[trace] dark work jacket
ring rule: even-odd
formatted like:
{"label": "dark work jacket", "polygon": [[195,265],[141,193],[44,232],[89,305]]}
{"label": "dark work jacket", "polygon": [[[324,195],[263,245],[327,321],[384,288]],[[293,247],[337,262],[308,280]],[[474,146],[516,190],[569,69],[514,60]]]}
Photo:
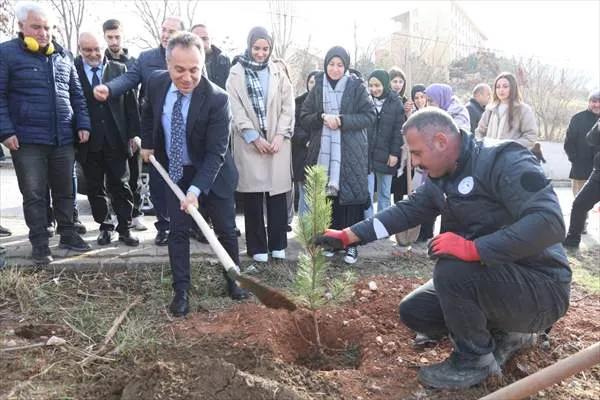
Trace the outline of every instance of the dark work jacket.
{"label": "dark work jacket", "polygon": [[0,44],[0,142],[15,134],[21,144],[65,145],[77,142],[75,138],[78,130],[91,130],[88,113],[78,77],[70,55],[59,45],[54,43],[56,51],[49,56],[27,50],[22,40],[16,38]]}
{"label": "dark work jacket", "polygon": [[307,146],[309,139],[309,135],[300,123],[300,114],[302,105],[308,94],[307,92],[295,98],[295,122],[294,131],[291,139],[292,143],[292,158],[293,180],[295,182],[302,182],[304,179],[304,165],[307,153]]}
{"label": "dark work jacket", "polygon": [[571,119],[568,127],[564,144],[564,149],[572,166],[570,171],[569,178],[579,180],[587,180],[593,168],[594,156],[594,148],[587,143],[586,139],[586,135],[598,119],[599,116],[588,110],[585,110],[574,115]]}
{"label": "dark work jacket", "polygon": [[158,70],[167,70],[165,49],[161,46],[159,47],[142,52],[131,68],[128,68],[127,72],[118,78],[105,84],[109,87],[111,97],[115,96],[119,96],[129,90],[136,89],[140,84],[139,95],[139,101],[142,106],[146,93],[147,81],[152,73]]}
{"label": "dark work jacket", "polygon": [[470,119],[470,123],[471,133],[475,135],[475,130],[477,127],[484,111],[485,111],[485,107],[483,107],[472,97],[469,102],[466,106],[469,114]]}
{"label": "dark work jacket", "polygon": [[594,125],[586,135],[586,139],[589,145],[593,147],[595,154],[594,158],[593,169],[600,172],[600,117]]}
{"label": "dark work jacket", "polygon": [[[340,187],[338,196],[340,205],[363,205],[369,201],[369,195],[367,178],[368,172],[368,151],[367,130],[374,122],[376,118],[376,110],[361,79],[350,77],[342,97],[340,111],[343,122],[341,128],[341,156]],[[313,165],[317,164],[320,148],[323,124],[321,117],[323,110],[323,72],[315,76],[316,84],[309,93],[303,104],[300,116],[302,126],[310,135],[305,165]]]}
{"label": "dark work jacket", "polygon": [[[105,140],[105,135],[110,135],[106,140],[110,143],[116,144],[124,156],[129,155],[129,139],[139,135],[139,117],[138,106],[134,91],[130,90],[117,97],[111,97],[106,104],[99,102],[94,98],[91,85],[86,75],[81,57],[76,57],[75,62],[76,68],[91,117],[92,128],[89,141],[83,144],[78,145],[78,161],[84,163],[88,151],[96,152],[102,150]],[[107,82],[125,73],[126,69],[125,64],[109,61],[104,64],[101,82]],[[107,117],[112,119],[107,121]]]}
{"label": "dark work jacket", "polygon": [[222,54],[222,51],[217,47],[211,44],[211,54],[206,56],[205,66],[206,68],[209,80],[218,85],[220,88],[225,89],[226,82],[228,78],[231,66],[229,58]]}
{"label": "dark work jacket", "polygon": [[[396,173],[401,156],[403,141],[401,129],[405,121],[405,117],[403,104],[399,96],[394,92],[390,90],[379,112],[377,112],[377,118],[375,122],[368,130],[369,152],[369,172],[373,172],[391,175]],[[398,164],[394,167],[387,166],[389,155],[398,156]]]}
{"label": "dark work jacket", "polygon": [[[238,174],[229,147],[231,113],[228,94],[203,76],[193,92],[186,123],[186,140],[189,157],[195,167],[196,172],[191,184],[199,188],[205,196],[211,191],[217,196],[223,198],[231,198],[237,186]],[[142,114],[141,127],[142,149],[154,149],[156,159],[164,166],[168,166],[168,156],[165,149],[165,138],[162,123],[163,108],[166,95],[172,81],[167,71],[156,71],[148,80],[148,91]]]}
{"label": "dark work jacket", "polygon": [[[509,263],[535,269],[561,282],[570,282],[571,272],[568,261],[561,243],[565,236],[565,226],[557,195],[539,163],[530,151],[518,143],[509,141],[495,145],[486,145],[480,142],[475,143],[473,136],[462,130],[462,144],[456,172],[438,179],[427,178],[408,198],[375,215],[390,235],[430,221],[440,214],[444,223],[444,231],[452,232],[474,242],[482,263],[489,267]],[[375,233],[373,217],[353,226],[352,230],[361,240],[363,244],[385,236],[384,232]]]}

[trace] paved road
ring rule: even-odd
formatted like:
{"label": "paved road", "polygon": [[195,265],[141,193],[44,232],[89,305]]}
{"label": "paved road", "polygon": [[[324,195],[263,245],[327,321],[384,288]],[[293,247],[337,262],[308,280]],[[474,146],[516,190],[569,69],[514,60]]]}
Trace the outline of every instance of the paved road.
{"label": "paved road", "polygon": [[[135,233],[141,240],[140,246],[133,248],[122,245],[117,242],[113,245],[101,247],[97,246],[95,240],[98,234],[98,225],[93,221],[86,196],[77,195],[81,219],[89,231],[85,238],[94,248],[91,252],[80,254],[58,248],[58,238],[52,238],[50,244],[55,260],[50,267],[86,269],[135,267],[146,264],[168,264],[167,248],[155,246],[153,240],[156,232],[153,226],[153,216],[143,216],[145,224],[151,229],[145,232]],[[22,200],[18,187],[14,170],[3,165],[0,169],[0,224],[11,229],[14,236],[0,239],[0,244],[8,248],[7,259],[13,265],[31,265],[29,257],[31,249],[27,236],[28,231],[23,219],[22,208]],[[392,258],[391,253],[394,243],[390,240],[382,240],[360,248],[359,263],[361,258],[380,259]],[[584,247],[598,244],[600,236],[600,215],[597,205],[590,214],[588,230],[589,234],[584,236]],[[573,197],[569,187],[556,187],[565,219],[568,220]],[[209,246],[193,241],[191,251],[195,259],[207,258],[215,259]],[[297,259],[300,248],[294,234],[290,232],[287,254],[289,259]],[[244,225],[242,215],[237,215],[237,226],[243,231]],[[243,254],[242,260],[250,261],[244,257],[245,244],[242,236],[240,240],[240,248]]]}

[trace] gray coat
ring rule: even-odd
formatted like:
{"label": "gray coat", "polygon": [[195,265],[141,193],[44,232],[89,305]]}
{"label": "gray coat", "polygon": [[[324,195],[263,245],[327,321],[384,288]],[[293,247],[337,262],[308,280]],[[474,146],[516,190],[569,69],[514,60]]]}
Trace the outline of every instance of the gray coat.
{"label": "gray coat", "polygon": [[[384,226],[389,234],[400,232],[431,220],[441,213],[444,223],[443,230],[453,232],[475,243],[482,263],[490,267],[508,263],[535,269],[559,282],[571,282],[571,272],[568,261],[561,243],[565,236],[565,226],[557,195],[538,162],[529,150],[511,141],[492,146],[486,146],[481,143],[475,144],[470,135],[463,131],[463,143],[457,169],[453,174],[439,179],[429,179],[410,195],[409,199],[399,202],[375,216]],[[353,226],[352,231],[365,243],[379,238],[374,229],[373,219],[368,219]]]}
{"label": "gray coat", "polygon": [[[368,172],[368,152],[367,129],[372,126],[376,118],[376,110],[361,79],[351,78],[347,83],[342,99],[340,110],[342,115],[341,138],[341,162],[339,200],[340,205],[361,205],[369,202],[369,195],[367,178]],[[315,77],[316,85],[309,93],[303,104],[300,116],[302,127],[308,132],[310,136],[305,165],[313,165],[317,163],[320,148],[323,122],[320,116],[323,112],[323,72]]]}

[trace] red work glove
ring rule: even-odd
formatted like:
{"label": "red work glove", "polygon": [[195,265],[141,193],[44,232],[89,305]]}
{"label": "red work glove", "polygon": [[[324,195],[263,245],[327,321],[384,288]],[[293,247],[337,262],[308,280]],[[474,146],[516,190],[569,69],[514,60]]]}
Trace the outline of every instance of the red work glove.
{"label": "red work glove", "polygon": [[480,260],[480,256],[474,242],[466,239],[452,232],[445,232],[435,237],[429,244],[429,254],[431,258],[442,258],[445,256],[450,256],[464,261],[471,262],[478,261]]}
{"label": "red work glove", "polygon": [[314,241],[315,244],[332,250],[343,250],[347,248],[349,244],[349,239],[348,235],[345,231],[341,230],[336,230],[328,229],[322,234],[317,236]]}

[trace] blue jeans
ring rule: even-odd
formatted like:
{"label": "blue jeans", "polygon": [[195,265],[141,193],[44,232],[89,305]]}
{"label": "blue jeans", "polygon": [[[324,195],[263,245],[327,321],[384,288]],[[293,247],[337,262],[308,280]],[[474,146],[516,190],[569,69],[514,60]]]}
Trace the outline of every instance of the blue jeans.
{"label": "blue jeans", "polygon": [[[371,201],[369,209],[365,210],[365,218],[369,218],[373,216],[373,210],[375,187],[377,185],[378,200],[377,213],[391,206],[391,188],[393,175],[389,174],[373,173],[368,174],[368,185]],[[376,176],[376,182],[374,181]]]}
{"label": "blue jeans", "polygon": [[47,223],[48,219],[46,203],[47,195],[47,188],[50,187],[53,197],[54,212],[58,227],[58,232],[62,235],[72,235],[74,231],[73,222],[74,203],[73,188],[74,148],[72,144],[61,146],[30,144],[21,144],[19,150],[11,152],[13,162],[20,190],[23,197],[23,209],[26,223],[29,229],[29,240],[33,246],[48,244]]}
{"label": "blue jeans", "polygon": [[299,217],[305,215],[308,211],[308,206],[306,202],[305,196],[306,194],[305,189],[304,182],[296,182],[295,184],[297,185],[298,189],[298,194],[299,198],[298,203],[298,215]]}

